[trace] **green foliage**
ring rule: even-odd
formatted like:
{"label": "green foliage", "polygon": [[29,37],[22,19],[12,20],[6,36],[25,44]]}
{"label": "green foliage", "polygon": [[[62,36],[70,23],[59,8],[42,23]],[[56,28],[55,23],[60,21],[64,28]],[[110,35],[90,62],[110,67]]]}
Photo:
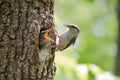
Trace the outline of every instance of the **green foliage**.
{"label": "green foliage", "polygon": [[71,57],[68,57],[64,55],[61,55],[57,54],[56,57],[57,57],[55,61],[56,61],[57,65],[57,74],[55,78],[55,80],[118,80],[120,79],[114,76],[114,75],[109,72],[104,71],[99,67],[93,64],[88,63],[86,64],[77,64],[75,60]]}
{"label": "green foliage", "polygon": [[[61,56],[60,61],[62,61],[66,63],[62,64],[58,62],[56,62],[59,68],[57,73],[56,80],[80,80],[81,77],[80,77],[73,67],[74,67],[78,64],[88,64],[88,63],[97,65],[98,66],[104,70],[113,72],[114,68],[116,51],[117,45],[117,28],[118,30],[117,24],[116,9],[116,5],[117,1],[115,0],[55,0],[55,21],[57,29],[59,32],[60,33],[64,31],[65,29],[65,27],[63,27],[63,24],[68,23],[72,23],[78,25],[80,29],[80,33],[75,45],[62,52],[59,52],[63,54],[57,54],[60,56]],[[89,75],[86,79],[81,79],[83,80],[87,80],[89,76],[89,79],[90,80],[94,80],[95,76],[95,74],[92,74],[91,70],[89,73]],[[66,62],[61,58],[64,57],[68,59]],[[57,56],[56,55],[56,59],[59,59],[59,57]],[[70,78],[65,78],[66,76]],[[73,65],[75,66],[71,66],[71,64]],[[73,73],[75,74],[77,75],[73,75]],[[64,65],[68,64],[67,65],[67,66]]]}

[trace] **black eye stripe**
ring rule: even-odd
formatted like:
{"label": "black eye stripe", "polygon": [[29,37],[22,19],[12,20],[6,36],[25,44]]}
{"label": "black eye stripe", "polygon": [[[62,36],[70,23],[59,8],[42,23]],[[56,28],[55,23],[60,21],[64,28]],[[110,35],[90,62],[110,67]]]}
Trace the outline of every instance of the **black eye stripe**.
{"label": "black eye stripe", "polygon": [[71,27],[74,28],[79,32],[79,29],[77,27],[72,25]]}

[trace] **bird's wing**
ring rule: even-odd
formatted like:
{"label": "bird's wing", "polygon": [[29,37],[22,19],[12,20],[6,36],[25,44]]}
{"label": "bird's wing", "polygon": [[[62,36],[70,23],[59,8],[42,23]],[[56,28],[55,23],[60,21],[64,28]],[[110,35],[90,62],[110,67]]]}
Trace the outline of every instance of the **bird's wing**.
{"label": "bird's wing", "polygon": [[73,38],[72,44],[74,45],[76,41],[76,38]]}
{"label": "bird's wing", "polygon": [[72,38],[69,43],[64,49],[65,49],[71,45],[72,43],[74,45],[76,38]]}

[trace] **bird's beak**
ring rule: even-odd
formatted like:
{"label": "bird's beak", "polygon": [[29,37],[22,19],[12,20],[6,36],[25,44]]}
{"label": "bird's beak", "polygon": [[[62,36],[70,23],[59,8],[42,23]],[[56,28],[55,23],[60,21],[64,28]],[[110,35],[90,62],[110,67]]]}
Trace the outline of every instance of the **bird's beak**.
{"label": "bird's beak", "polygon": [[65,27],[69,27],[68,24],[64,24]]}

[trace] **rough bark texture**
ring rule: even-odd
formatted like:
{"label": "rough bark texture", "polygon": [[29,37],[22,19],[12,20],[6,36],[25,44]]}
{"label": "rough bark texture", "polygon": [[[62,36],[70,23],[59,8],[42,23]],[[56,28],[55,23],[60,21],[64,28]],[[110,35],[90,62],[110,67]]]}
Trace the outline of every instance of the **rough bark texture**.
{"label": "rough bark texture", "polygon": [[118,17],[118,46],[116,59],[116,67],[115,74],[118,76],[120,76],[120,0],[118,0],[118,6],[117,7],[118,11],[117,9]]}
{"label": "rough bark texture", "polygon": [[[50,45],[49,45],[46,47],[39,49],[39,37],[40,29],[47,29],[53,25],[54,25],[53,20],[53,16],[52,18],[53,12],[53,5],[54,1],[52,0],[0,0],[0,80],[53,80],[54,78],[55,71],[54,58],[55,49],[51,47],[49,47],[53,44],[49,42]],[[36,22],[37,20],[38,24],[36,26]],[[52,36],[55,36],[53,35],[55,34],[51,33]],[[40,27],[38,25],[39,23]]]}

